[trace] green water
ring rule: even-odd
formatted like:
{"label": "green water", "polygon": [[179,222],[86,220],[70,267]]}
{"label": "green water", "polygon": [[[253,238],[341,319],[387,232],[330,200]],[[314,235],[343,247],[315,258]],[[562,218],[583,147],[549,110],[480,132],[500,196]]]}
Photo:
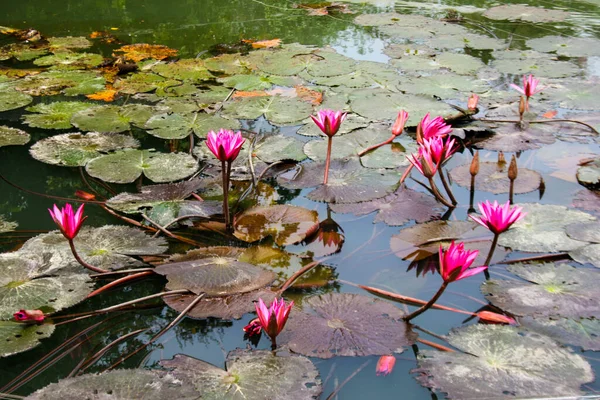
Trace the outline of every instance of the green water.
{"label": "green water", "polygon": [[[237,44],[243,39],[257,40],[279,38],[285,43],[297,42],[308,45],[331,46],[341,53],[357,59],[385,62],[389,59],[382,51],[388,40],[375,29],[356,25],[351,21],[359,14],[394,10],[404,13],[416,12],[440,18],[445,12],[420,10],[383,1],[380,7],[367,4],[348,4],[355,14],[333,13],[327,16],[308,16],[306,10],[294,8],[292,1],[210,0],[180,1],[173,3],[161,1],[79,1],[45,0],[15,4],[5,0],[0,3],[3,17],[0,25],[23,29],[35,28],[47,36],[86,36],[95,31],[109,31],[124,43],[145,43],[162,44],[179,50],[182,57],[204,56],[217,44]],[[409,263],[390,253],[389,240],[400,228],[373,223],[373,214],[358,218],[350,214],[333,214],[334,219],[344,228],[346,239],[342,251],[327,260],[327,264],[335,267],[340,279],[373,285],[410,296],[428,299],[439,286],[439,275],[416,278],[413,272],[405,272]],[[324,381],[323,399],[355,371],[361,369],[340,391],[339,399],[389,398],[418,399],[437,397],[416,382],[410,371],[416,367],[413,347],[399,355],[393,374],[386,377],[375,377],[376,357],[340,357],[327,360],[313,359]],[[89,371],[101,371],[141,344],[177,316],[176,312],[157,301],[152,308],[113,316],[85,337],[84,342],[56,364],[23,386],[15,394],[24,395],[68,375],[82,358],[127,332],[146,327],[151,329],[109,353]],[[124,363],[125,367],[155,366],[158,361],[182,352],[222,367],[226,352],[245,345],[242,329],[254,315],[247,315],[240,320],[231,321],[186,319],[160,339],[150,352],[142,352]],[[537,24],[501,21],[492,22],[476,14],[465,14],[465,25],[477,32],[492,32],[496,37],[510,39],[512,48],[522,48],[526,39],[554,34],[581,37],[600,37],[600,1],[534,1],[531,5],[569,10],[576,13],[576,22]],[[0,172],[9,180],[32,191],[70,197],[78,189],[85,189],[78,169],[55,167],[35,161],[28,154],[28,145],[0,148]],[[542,159],[535,150],[520,153],[520,160],[527,160],[527,167],[543,173],[546,187],[542,200],[538,191],[517,196],[519,202],[571,205],[573,193],[583,188],[575,182],[562,180],[559,173],[564,167],[573,172],[574,166],[563,157],[563,164],[550,162],[565,154],[598,154],[598,144],[556,143],[546,147],[547,155]],[[46,211],[55,201],[19,190],[2,183],[0,187],[0,213],[19,223],[19,230],[49,230],[55,228]],[[103,319],[91,319],[57,328],[52,337],[33,350],[0,360],[0,385],[7,382],[34,362],[75,334]],[[162,290],[164,281],[153,279],[140,284],[123,287],[73,308],[73,313],[102,308]],[[445,305],[474,311],[480,306],[467,296],[484,300],[479,291],[480,279],[468,279],[452,285],[443,299]],[[439,334],[444,334],[463,323],[463,315],[431,310],[419,318],[418,324]],[[305,295],[332,291],[365,293],[351,286],[337,283],[324,288],[292,292],[289,297],[300,304]],[[319,211],[320,220],[327,215],[326,205],[305,199],[304,193],[282,192],[290,203]],[[87,206],[89,226],[120,222],[97,207]],[[28,233],[2,236],[0,244],[5,251],[16,249]],[[0,114],[1,123],[18,127],[22,109]],[[599,60],[591,60],[586,73],[590,76],[600,77]],[[483,1],[445,3],[456,6],[463,4],[486,8],[497,3]],[[460,205],[468,204],[468,189],[455,187]],[[456,154],[449,167],[469,162],[470,154]],[[493,197],[487,193],[476,193],[475,202],[495,198],[505,202],[505,195]],[[45,130],[27,128],[34,141],[46,136]],[[169,151],[165,142],[152,139],[147,141],[162,151]],[[458,208],[451,219],[466,219],[466,206]],[[100,45],[95,49],[105,56],[110,56],[110,46]],[[495,161],[496,153],[481,152],[482,160]],[[264,131],[277,130],[264,121],[258,124]],[[290,252],[302,253],[303,245],[287,247]],[[592,392],[600,389],[596,382],[583,389]],[[485,60],[491,56],[486,51],[473,53]],[[119,186],[119,190],[135,191],[135,185]],[[264,336],[258,348],[270,348]],[[587,359],[597,370],[599,362]],[[228,244],[213,237],[214,244]],[[424,335],[428,340],[445,343],[435,338]],[[283,132],[293,133],[293,129],[284,127]]]}

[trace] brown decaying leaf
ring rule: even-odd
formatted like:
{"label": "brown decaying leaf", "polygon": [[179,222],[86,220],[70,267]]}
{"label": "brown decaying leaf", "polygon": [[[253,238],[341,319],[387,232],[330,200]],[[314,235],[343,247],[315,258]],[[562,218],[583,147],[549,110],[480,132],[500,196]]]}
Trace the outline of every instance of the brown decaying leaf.
{"label": "brown decaying leaf", "polygon": [[141,61],[148,58],[151,58],[159,60],[163,60],[168,58],[177,56],[178,51],[163,45],[137,44],[123,46],[115,51],[118,52],[122,52],[125,58],[137,62]]}
{"label": "brown decaying leaf", "polygon": [[119,41],[115,36],[110,33],[106,31],[93,31],[89,36],[90,39],[99,39],[104,42],[107,43],[116,43]]}
{"label": "brown decaying leaf", "polygon": [[314,106],[320,105],[323,101],[323,96],[322,92],[312,90],[298,84],[295,88],[297,95],[301,100],[309,102]]}
{"label": "brown decaying leaf", "polygon": [[93,100],[100,100],[106,102],[110,102],[114,101],[117,94],[119,94],[117,90],[110,88],[106,88],[108,89],[92,94],[86,95],[87,98]]}
{"label": "brown decaying leaf", "polygon": [[252,47],[256,49],[267,48],[273,48],[281,46],[282,41],[280,41],[282,40],[277,38],[275,39],[258,41],[254,42],[251,43]]}
{"label": "brown decaying leaf", "polygon": [[543,114],[542,117],[549,119],[551,119],[555,117],[558,113],[556,110],[552,110]]}
{"label": "brown decaying leaf", "polygon": [[271,95],[265,91],[255,90],[257,91],[235,91],[233,95],[232,94],[232,99],[240,98],[259,97],[267,97]]}

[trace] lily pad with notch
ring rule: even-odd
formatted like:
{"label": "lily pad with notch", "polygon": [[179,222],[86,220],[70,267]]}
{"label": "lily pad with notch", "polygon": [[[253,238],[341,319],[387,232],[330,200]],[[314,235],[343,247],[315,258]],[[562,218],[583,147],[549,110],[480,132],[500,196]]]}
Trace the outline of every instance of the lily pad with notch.
{"label": "lily pad with notch", "polygon": [[449,343],[462,351],[456,352],[444,352],[427,350],[421,351],[418,360],[418,368],[410,372],[418,374],[416,378],[423,386],[446,393],[449,398],[462,399],[508,399],[513,398],[578,396],[583,394],[580,390],[580,386],[593,380],[594,376],[590,365],[584,358],[561,346],[548,337],[529,332],[524,332],[510,326],[488,325],[473,325],[466,327],[452,330],[448,336]]}
{"label": "lily pad with notch", "polygon": [[22,145],[27,144],[30,140],[30,135],[26,132],[20,129],[10,127],[6,126],[0,126],[0,147],[6,146],[17,145]]}
{"label": "lily pad with notch", "polygon": [[256,145],[254,149],[254,154],[261,160],[267,163],[272,163],[284,160],[300,162],[307,158],[302,149],[303,143],[292,137],[280,135],[272,135],[267,137]]}
{"label": "lily pad with notch", "polygon": [[96,67],[103,62],[103,58],[100,54],[86,53],[57,52],[52,55],[48,55],[34,60],[33,64],[40,66],[51,66],[50,70],[67,70],[86,69]]}
{"label": "lily pad with notch", "polygon": [[557,61],[556,58],[548,54],[538,52],[531,50],[497,50],[493,52],[494,60],[490,65],[503,73],[516,75],[533,74],[547,78],[563,78],[576,76],[581,72],[580,68],[575,64],[569,61]]}
{"label": "lily pad with notch", "polygon": [[106,80],[96,72],[92,71],[79,71],[47,71],[39,74],[27,76],[19,81],[14,85],[17,90],[27,94],[36,96],[47,95],[54,95],[62,93],[68,96],[86,95],[96,93],[105,89]]}
{"label": "lily pad with notch", "polygon": [[188,136],[193,132],[197,136],[201,138],[206,138],[208,132],[212,130],[216,132],[220,129],[240,129],[240,124],[238,121],[224,118],[218,115],[197,112],[188,114],[168,113],[154,115],[147,120],[145,127],[151,135],[164,139],[182,139]]}
{"label": "lily pad with notch", "polygon": [[49,50],[46,46],[40,46],[35,44],[29,43],[12,43],[0,47],[0,61],[8,60],[14,57],[17,61],[28,61],[32,60],[36,58],[47,54]]}
{"label": "lily pad with notch", "polygon": [[98,157],[89,162],[86,166],[86,171],[92,176],[107,182],[118,183],[129,183],[133,182],[143,174],[152,181],[158,183],[169,182],[183,179],[195,173],[198,168],[198,163],[191,155],[183,153],[159,153],[148,150],[124,150],[115,153]]}
{"label": "lily pad with notch", "polygon": [[194,83],[201,83],[207,80],[213,79],[214,77],[204,65],[203,59],[181,59],[171,63],[160,63],[153,66],[152,71],[164,77],[184,81],[188,81]]}
{"label": "lily pad with notch", "polygon": [[598,39],[590,37],[565,37],[552,35],[539,38],[530,39],[525,42],[527,46],[534,50],[542,52],[556,52],[556,55],[568,57],[591,57],[600,56],[600,42]]}
{"label": "lily pad with notch", "polygon": [[33,101],[33,97],[28,94],[17,91],[11,88],[10,89],[2,88],[0,91],[0,112],[2,112],[17,109],[25,106],[29,104]]}
{"label": "lily pad with notch", "polygon": [[[508,177],[508,163],[499,164],[496,162],[481,162],[478,173],[475,179],[475,188],[480,191],[490,192],[495,194],[508,193],[510,186],[510,181]],[[538,172],[525,168],[520,167],[518,171],[518,175],[514,182],[514,193],[518,194],[531,192],[538,189],[542,178]],[[463,164],[452,169],[450,172],[453,182],[463,187],[469,188],[471,183],[471,176],[469,170],[471,164]]]}
{"label": "lily pad with notch", "polygon": [[516,152],[541,148],[545,145],[554,143],[556,139],[553,133],[556,131],[552,126],[541,124],[527,124],[523,127],[518,124],[510,122],[501,124],[500,127],[494,129],[494,135],[481,141],[476,142],[475,147],[493,151]]}
{"label": "lily pad with notch", "polygon": [[0,321],[0,357],[5,357],[26,351],[39,345],[41,339],[48,338],[54,331],[55,325],[48,323],[42,325],[32,324],[27,324],[10,321]]}
{"label": "lily pad with notch", "polygon": [[92,42],[86,38],[81,36],[77,37],[69,36],[64,37],[52,37],[48,38],[48,42],[50,47],[53,52],[58,52],[73,49],[83,49],[88,48],[92,46]]}
{"label": "lily pad with notch", "polygon": [[437,73],[427,76],[403,76],[396,87],[406,93],[412,93],[420,95],[436,96],[442,99],[456,99],[462,97],[465,92],[483,93],[490,87],[480,80],[452,73]]}
{"label": "lily pad with notch", "polygon": [[291,311],[286,327],[278,337],[279,342],[288,346],[293,352],[316,358],[330,358],[336,356],[358,356],[379,355],[403,352],[403,346],[411,346],[417,338],[417,334],[412,331],[408,324],[403,321],[404,313],[392,304],[383,300],[355,294],[328,293],[323,295],[312,296],[303,300],[304,311]]}
{"label": "lily pad with notch", "polygon": [[168,79],[156,74],[147,72],[140,73],[136,73],[123,78],[117,79],[114,84],[115,89],[122,93],[129,94],[133,94],[150,92],[159,88],[163,89],[181,85],[180,81],[172,79]]}
{"label": "lily pad with notch", "polygon": [[71,101],[59,101],[61,102],[43,103],[39,103],[25,109],[36,114],[27,114],[22,117],[25,124],[34,127],[46,129],[68,129],[72,127],[70,120],[75,113],[93,107],[91,103]]}
{"label": "lily pad with notch", "polygon": [[155,112],[152,106],[140,104],[130,104],[122,106],[107,105],[91,107],[75,113],[71,119],[71,123],[76,127],[82,130],[106,133],[117,133],[129,130],[131,124],[142,127]]}
{"label": "lily pad with notch", "polygon": [[312,112],[312,105],[297,98],[292,98],[280,96],[269,96],[267,97],[255,97],[235,99],[224,104],[222,114],[230,118],[241,119],[256,119],[263,115],[269,121],[279,125],[285,125],[301,121],[309,117]]}
{"label": "lily pad with notch", "polygon": [[598,333],[600,330],[600,320],[593,318],[582,318],[578,319],[566,318],[547,318],[537,317],[535,318],[527,316],[519,319],[520,325],[531,331],[550,337],[559,342],[568,345],[580,346],[585,351],[600,351],[600,337]]}

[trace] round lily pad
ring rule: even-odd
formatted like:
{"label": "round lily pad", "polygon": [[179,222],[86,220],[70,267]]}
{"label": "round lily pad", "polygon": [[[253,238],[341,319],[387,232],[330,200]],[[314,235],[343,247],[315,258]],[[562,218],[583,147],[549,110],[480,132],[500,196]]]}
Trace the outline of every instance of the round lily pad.
{"label": "round lily pad", "polygon": [[30,148],[30,153],[35,159],[52,165],[71,166],[85,166],[87,162],[99,156],[104,153],[125,148],[132,148],[139,147],[139,142],[135,139],[129,136],[117,134],[105,134],[94,132],[90,132],[86,134],[78,133],[70,133],[52,136],[37,142]]}
{"label": "round lily pad", "polygon": [[600,268],[600,244],[596,243],[594,244],[590,244],[573,250],[569,252],[569,256],[574,260],[578,262],[583,264],[588,263]]}
{"label": "round lily pad", "polygon": [[65,37],[51,37],[47,39],[50,47],[54,52],[67,49],[81,49],[88,48],[92,46],[92,42],[84,37],[78,37],[69,36]]}
{"label": "round lily pad", "polygon": [[501,72],[516,75],[532,74],[549,78],[558,78],[571,77],[576,75],[580,72],[580,68],[572,62],[566,61],[557,61],[550,55],[529,50],[498,50],[493,52],[494,60],[490,65]]}
{"label": "round lily pad", "polygon": [[0,147],[14,145],[23,145],[28,143],[30,139],[30,135],[26,132],[19,129],[6,126],[0,126]]}
{"label": "round lily pad", "polygon": [[596,300],[600,279],[600,273],[597,269],[581,268],[575,268],[566,264],[542,263],[544,264],[515,264],[508,267],[509,271],[526,280],[526,282],[517,280],[491,280],[482,285],[481,290],[494,305],[515,315],[543,316],[573,318],[598,318],[600,314],[600,306]]}
{"label": "round lily pad", "polygon": [[16,109],[23,107],[31,103],[33,99],[30,95],[16,91],[16,90],[11,89],[9,90],[0,90],[0,112]]}
{"label": "round lily pad", "polygon": [[411,371],[418,374],[416,379],[424,386],[447,393],[449,397],[459,399],[477,399],[486,398],[495,399],[576,396],[581,395],[580,386],[594,379],[591,367],[584,358],[561,346],[548,337],[528,332],[523,332],[514,327],[494,325],[474,325],[454,330],[447,336],[450,344],[463,352],[446,352],[427,350],[421,351],[418,360],[419,368]]}
{"label": "round lily pad", "polygon": [[13,43],[0,47],[0,60],[8,60],[14,57],[16,59],[19,61],[27,61],[32,60],[48,53],[48,48],[44,46],[38,46],[34,44],[28,43]]}
{"label": "round lily pad", "polygon": [[579,319],[559,318],[544,318],[540,317],[536,318],[529,317],[519,318],[520,324],[527,329],[552,338],[557,341],[564,344],[579,346],[584,350],[596,351],[600,350],[600,337],[597,332],[600,332],[600,320],[584,318]]}
{"label": "round lily pad", "polygon": [[193,382],[185,382],[169,373],[162,371],[139,369],[120,369],[98,374],[87,374],[71,378],[67,378],[51,384],[35,392],[26,398],[30,400],[50,400],[59,398],[63,400],[79,400],[83,399],[92,400],[128,400],[132,399],[159,400],[170,398],[176,398],[180,400],[197,400],[202,395],[195,388]]}
{"label": "round lily pad", "polygon": [[532,124],[526,127],[522,127],[514,123],[504,123],[494,130],[494,135],[489,138],[477,142],[475,146],[488,150],[496,151],[515,152],[540,148],[544,145],[554,143],[556,139],[553,134],[555,128],[541,124]]}
{"label": "round lily pad", "polygon": [[600,213],[600,192],[596,191],[586,190],[588,189],[583,189],[574,194],[573,200],[573,206],[586,211],[590,211],[597,215]]}
{"label": "round lily pad", "polygon": [[257,144],[254,148],[254,153],[258,158],[267,163],[272,163],[284,160],[295,161],[299,162],[305,160],[306,156],[302,150],[302,142],[294,138],[281,135],[272,135],[267,137],[262,141]]}
{"label": "round lily pad", "polygon": [[273,75],[268,75],[240,74],[217,79],[218,82],[222,83],[225,87],[234,88],[240,91],[245,91],[264,90],[272,88],[275,85],[292,87],[301,82],[302,81],[291,77],[281,77]]}
{"label": "round lily pad", "polygon": [[175,62],[169,63],[159,63],[152,67],[152,71],[164,77],[174,79],[196,83],[201,83],[206,80],[211,80],[213,76],[204,65],[203,59],[182,59]]}
{"label": "round lily pad", "polygon": [[20,91],[28,94],[37,96],[44,95],[53,95],[62,93],[68,96],[85,95],[92,94],[104,90],[106,82],[105,79],[96,72],[90,71],[70,71],[49,71],[34,75],[27,76],[16,83],[15,88]]}
{"label": "round lily pad", "polygon": [[596,189],[600,189],[600,158],[597,158],[588,162],[587,162],[578,168],[576,176],[579,183],[584,186],[592,190]]}
{"label": "round lily pad", "polygon": [[559,107],[570,109],[587,110],[600,110],[600,92],[598,89],[598,85],[593,82],[577,80],[566,80],[557,85],[545,89],[545,93],[549,97],[558,102]]}
{"label": "round lily pad", "polygon": [[181,82],[176,80],[169,80],[157,74],[145,72],[136,73],[126,77],[116,80],[113,86],[120,92],[127,94],[145,93],[161,88],[167,88],[172,86],[181,85]]}
{"label": "round lily pad", "polygon": [[438,73],[427,76],[406,76],[400,79],[397,88],[404,92],[424,95],[435,96],[444,99],[454,99],[464,97],[464,93],[472,92],[481,93],[489,89],[485,82],[477,79],[451,73]]}
{"label": "round lily pad", "polygon": [[436,62],[442,66],[460,75],[474,75],[477,71],[486,65],[479,59],[467,54],[445,52],[436,56]]}
{"label": "round lily pad", "polygon": [[193,157],[188,154],[180,153],[158,153],[147,150],[125,150],[115,153],[99,157],[89,162],[86,166],[86,171],[92,176],[108,182],[119,183],[129,183],[133,182],[143,174],[149,179],[155,182],[167,182],[179,180],[187,177],[191,175],[197,170],[198,166],[197,162]]}
{"label": "round lily pad", "polygon": [[368,214],[377,210],[373,223],[383,222],[391,226],[400,226],[405,224],[410,221],[423,222],[428,221],[440,214],[443,210],[438,202],[431,196],[403,187],[389,195],[379,199],[353,204],[333,204],[329,207],[336,213],[351,213],[358,216]]}
{"label": "round lily pad", "polygon": [[[508,177],[508,163],[499,164],[495,162],[480,162],[479,172],[475,178],[475,186],[476,190],[494,193],[494,194],[509,193],[510,181]],[[542,178],[538,172],[525,168],[519,168],[517,178],[514,182],[514,194],[527,193],[538,189]],[[471,164],[464,164],[454,168],[450,171],[453,182],[470,189],[471,177],[469,170]]]}
{"label": "round lily pad", "polygon": [[527,214],[525,218],[517,222],[506,232],[500,235],[499,244],[516,250],[534,252],[557,252],[574,250],[585,245],[587,243],[569,238],[565,230],[566,226],[578,222],[585,222],[595,220],[592,215],[579,211],[569,209],[563,206],[527,203],[520,205]]}
{"label": "round lily pad", "polygon": [[253,400],[276,399],[303,400],[317,399],[322,390],[318,371],[309,359],[301,356],[276,354],[265,350],[250,351],[238,349],[228,353],[226,361],[226,371],[206,362],[184,355],[177,355],[171,360],[161,360],[161,367],[172,369],[170,373],[184,382],[192,382],[203,397],[214,399],[240,399]]}
{"label": "round lily pad", "polygon": [[595,38],[566,37],[556,36],[552,35],[539,38],[530,39],[526,41],[526,45],[534,50],[542,52],[556,52],[557,55],[569,57],[587,57],[600,56],[600,41]]}
{"label": "round lily pad", "polygon": [[403,347],[413,344],[417,336],[403,320],[404,314],[400,309],[385,301],[360,295],[350,294],[329,293],[322,295],[308,297],[303,300],[303,311],[292,310],[285,328],[279,336],[278,341],[287,345],[294,352],[308,356],[322,358],[329,358],[335,356],[360,356],[389,354],[403,352]]}
{"label": "round lily pad", "polygon": [[191,131],[201,138],[205,138],[209,131],[217,131],[220,129],[239,129],[240,125],[238,121],[224,118],[218,115],[202,113],[181,114],[175,113],[156,114],[147,120],[145,126],[149,134],[164,139],[182,139],[190,135]]}
{"label": "round lily pad", "polygon": [[43,308],[51,312],[55,312],[81,302],[91,292],[93,285],[88,275],[81,270],[77,269],[73,263],[65,265],[56,265],[51,262],[51,253],[33,253],[21,248],[20,252],[0,254],[0,319],[9,320],[15,312],[21,309],[38,309]]}
{"label": "round lily pad", "polygon": [[393,88],[398,80],[400,76],[396,69],[387,64],[370,61],[359,61],[353,71],[342,75],[319,77],[314,77],[308,74],[302,76],[307,80],[314,84],[339,88],[339,87],[356,88],[367,88],[375,86],[389,88]]}
{"label": "round lily pad", "polygon": [[0,357],[5,357],[25,351],[35,347],[40,344],[40,339],[48,338],[54,332],[55,326],[49,323],[41,325],[18,323],[10,321],[0,321]]}
{"label": "round lily pad", "polygon": [[131,104],[120,107],[111,105],[91,107],[75,113],[71,119],[71,123],[78,128],[85,131],[91,131],[107,133],[117,133],[125,131],[129,129],[131,124],[143,127],[147,120],[153,115],[154,111],[151,106],[139,104]]}
{"label": "round lily pad", "polygon": [[[473,33],[467,33],[465,34],[441,35],[428,39],[425,43],[430,47],[441,50],[448,49],[468,48],[476,50],[493,50],[506,49],[508,45],[506,41],[496,38]],[[449,53],[441,53],[444,54],[451,54]]]}
{"label": "round lily pad", "polygon": [[241,214],[236,216],[234,223],[235,230],[234,235],[238,238],[247,242],[254,242],[270,235],[278,245],[283,246],[298,243],[308,236],[318,228],[318,212],[299,207],[288,205],[275,205],[266,207],[255,207],[245,211]]}
{"label": "round lily pad", "polygon": [[487,9],[482,15],[488,18],[495,20],[518,20],[536,23],[545,22],[558,22],[563,21],[568,18],[570,14],[568,12],[560,10],[553,10],[519,4],[507,4]]}
{"label": "round lily pad", "polygon": [[103,58],[100,54],[84,53],[60,52],[54,54],[35,59],[33,64],[40,66],[52,66],[52,69],[83,69],[95,67],[99,65],[103,62]]}
{"label": "round lily pad", "polygon": [[310,116],[312,112],[312,105],[297,98],[292,98],[280,96],[271,96],[267,97],[255,97],[235,99],[225,103],[222,113],[230,118],[243,119],[256,119],[263,115],[268,120],[276,124],[280,124],[284,125],[304,120]]}
{"label": "round lily pad", "polygon": [[369,168],[395,168],[408,166],[409,162],[406,156],[416,153],[418,150],[417,142],[409,136],[402,136],[399,138],[395,139],[395,141],[387,145],[378,148],[363,155],[360,159],[363,166]]}
{"label": "round lily pad", "polygon": [[46,129],[68,129],[72,126],[70,122],[72,115],[80,111],[94,106],[89,103],[81,102],[65,102],[40,103],[25,109],[29,111],[37,114],[27,114],[23,116],[24,123],[30,126]]}
{"label": "round lily pad", "polygon": [[303,164],[290,172],[278,177],[278,182],[281,186],[291,189],[303,189],[318,186],[306,196],[311,200],[335,203],[354,203],[371,200],[383,197],[395,190],[399,182],[401,172],[395,171],[364,168],[356,157],[342,159],[332,159],[327,184],[323,184],[324,163],[317,163]]}

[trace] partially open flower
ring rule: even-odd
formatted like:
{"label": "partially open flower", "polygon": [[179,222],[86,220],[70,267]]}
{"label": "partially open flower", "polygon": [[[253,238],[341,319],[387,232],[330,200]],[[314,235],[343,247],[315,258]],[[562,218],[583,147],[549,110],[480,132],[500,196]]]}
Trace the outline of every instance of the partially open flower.
{"label": "partially open flower", "polygon": [[71,205],[67,203],[61,210],[55,204],[53,209],[49,209],[50,214],[64,236],[69,240],[73,240],[77,235],[83,223],[87,217],[83,217],[84,204],[82,204],[75,213],[74,213]]}
{"label": "partially open flower", "polygon": [[476,94],[472,93],[468,100],[467,104],[467,108],[472,111],[478,110],[477,109],[479,98],[480,97]]}
{"label": "partially open flower", "polygon": [[464,250],[464,243],[455,244],[453,240],[447,250],[444,251],[441,245],[439,251],[440,273],[445,282],[452,282],[466,278],[481,272],[487,269],[487,266],[482,266],[474,268],[470,268],[470,267],[476,258],[479,252],[478,250]]}
{"label": "partially open flower", "polygon": [[423,139],[429,139],[433,137],[442,137],[448,135],[452,131],[452,127],[445,123],[444,119],[440,116],[430,120],[430,115],[428,112],[423,118],[420,122],[418,128],[420,131]]}
{"label": "partially open flower", "polygon": [[407,112],[403,110],[399,112],[397,117],[392,127],[392,132],[394,136],[398,136],[401,135],[404,129],[406,121],[407,121],[409,116],[408,112]]}
{"label": "partially open flower", "polygon": [[523,87],[520,87],[512,83],[510,86],[524,95],[529,99],[533,95],[542,91],[543,88],[537,89],[537,85],[539,84],[539,80],[534,77],[531,73],[529,76],[524,75],[522,79],[523,83]]}
{"label": "partially open flower", "polygon": [[13,314],[15,320],[21,322],[43,322],[45,318],[44,313],[40,310],[20,310]]}
{"label": "partially open flower", "polygon": [[243,144],[245,141],[240,132],[234,133],[232,130],[220,129],[218,133],[212,131],[208,132],[206,143],[207,146],[216,157],[221,161],[233,162],[238,156]]}
{"label": "partially open flower", "polygon": [[247,325],[243,328],[244,333],[245,332],[248,337],[252,337],[261,333],[261,324],[259,318],[255,318]]}
{"label": "partially open flower", "polygon": [[489,311],[481,311],[476,314],[482,322],[491,323],[506,324],[515,325],[516,321],[512,318],[508,316],[502,314],[496,313]]}
{"label": "partially open flower", "polygon": [[283,298],[279,299],[274,299],[270,307],[268,309],[262,299],[259,299],[258,303],[255,303],[256,310],[261,327],[267,333],[271,339],[275,338],[283,329],[287,321],[290,312],[294,303],[291,301],[287,306]]}
{"label": "partially open flower", "polygon": [[384,375],[384,376],[390,374],[393,370],[396,360],[394,356],[392,355],[382,355],[377,362],[376,371],[377,376]]}
{"label": "partially open flower", "polygon": [[338,131],[341,125],[347,114],[340,111],[336,111],[328,109],[324,109],[317,112],[317,117],[311,115],[312,119],[322,132],[326,135],[330,137],[334,136]]}
{"label": "partially open flower", "polygon": [[92,201],[90,200],[95,200],[96,196],[93,194],[86,192],[82,190],[76,190],[75,192],[75,196],[78,198],[85,200]]}
{"label": "partially open flower", "polygon": [[512,209],[509,200],[504,204],[499,204],[495,200],[493,204],[486,200],[486,202],[478,205],[482,215],[480,217],[469,215],[469,217],[478,223],[487,228],[494,234],[499,234],[509,229],[511,225],[525,217],[526,214],[521,207],[515,205]]}

